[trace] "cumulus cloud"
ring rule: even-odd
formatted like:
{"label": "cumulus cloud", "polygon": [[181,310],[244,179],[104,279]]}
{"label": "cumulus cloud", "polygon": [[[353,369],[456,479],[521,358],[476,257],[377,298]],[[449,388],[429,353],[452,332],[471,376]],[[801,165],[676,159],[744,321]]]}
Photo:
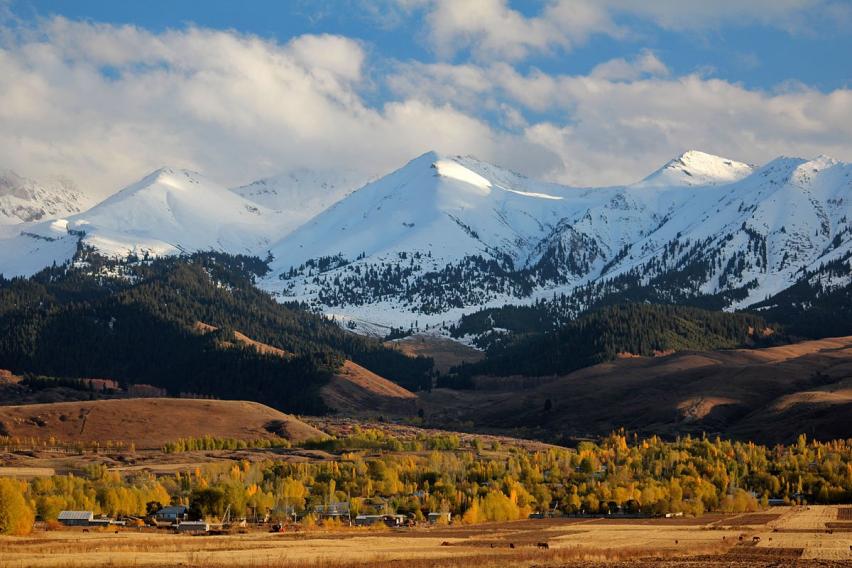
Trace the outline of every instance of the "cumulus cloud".
{"label": "cumulus cloud", "polygon": [[[604,62],[585,75],[550,74],[533,68],[522,72],[508,61],[477,60],[460,63],[381,60],[375,67],[369,45],[340,35],[302,35],[284,44],[250,35],[192,27],[155,33],[136,27],[52,19],[0,33],[0,164],[35,178],[63,173],[101,197],[165,164],[196,169],[225,184],[234,185],[297,168],[339,168],[364,176],[383,174],[426,150],[474,155],[528,174],[578,185],[627,183],[638,179],[683,150],[694,148],[757,163],[782,154],[814,155],[824,153],[852,161],[852,91],[846,88],[824,93],[792,82],[769,92],[697,74],[676,77],[653,51],[640,50],[633,56]],[[547,43],[520,43],[518,55],[529,49],[547,49]],[[515,23],[515,15],[500,12],[508,5],[495,1],[498,17]]]}
{"label": "cumulus cloud", "polygon": [[436,0],[431,5],[427,19],[430,30],[430,38],[436,51],[443,57],[450,57],[460,50],[470,50],[475,58],[481,60],[497,59],[514,60],[521,59],[534,52],[546,52],[557,48],[568,50],[576,43],[583,42],[593,33],[615,34],[619,31],[605,12],[592,0],[573,0],[569,2],[556,2],[548,4],[539,15],[528,17],[511,8],[506,0]]}
{"label": "cumulus cloud", "polygon": [[[701,0],[552,0],[543,3],[538,13],[526,15],[513,8],[509,0],[418,0],[415,5],[426,10],[430,44],[440,57],[448,59],[460,52],[469,51],[476,60],[519,60],[533,54],[547,53],[557,50],[568,51],[597,34],[618,37],[631,36],[631,31],[623,19],[630,17],[646,21],[665,29],[691,32],[717,28],[723,25],[742,26],[756,24],[778,28],[793,33],[811,33],[818,27],[829,27],[841,31],[852,24],[852,5],[846,0],[718,0],[712,2]],[[410,0],[397,0],[410,8]]]}
{"label": "cumulus cloud", "polygon": [[330,164],[366,175],[382,173],[431,148],[446,152],[474,152],[488,158],[507,157],[522,170],[526,156],[547,156],[555,164],[556,157],[520,136],[495,130],[486,121],[462,113],[449,104],[435,104],[407,97],[378,106],[365,104],[358,87],[365,79],[365,50],[359,42],[338,35],[305,35],[284,44],[232,32],[195,28],[154,33],[132,26],[115,26],[54,18],[33,29],[25,29],[6,36],[0,52],[0,152],[6,165],[37,178],[54,172],[68,175],[101,196],[166,163],[199,170],[224,183],[234,184],[297,167],[325,168]]}
{"label": "cumulus cloud", "polygon": [[652,51],[646,50],[633,59],[618,58],[599,64],[590,73],[592,78],[619,81],[632,81],[645,76],[667,76],[670,72],[668,68]]}
{"label": "cumulus cloud", "polygon": [[[561,167],[545,172],[550,178],[576,185],[613,184],[634,182],[683,150],[698,149],[759,164],[782,154],[796,154],[808,157],[824,153],[846,160],[852,159],[852,90],[842,88],[826,94],[797,83],[770,92],[750,89],[738,84],[696,74],[674,77],[654,54],[644,51],[632,59],[611,61],[598,66],[588,75],[550,75],[536,69],[524,75],[511,66],[501,63],[478,67],[467,64],[456,69],[446,64],[402,64],[397,72],[404,78],[392,81],[404,96],[420,95],[437,104],[450,95],[472,115],[493,107],[518,109],[505,124],[520,131],[529,142],[547,147],[562,158]],[[516,118],[524,111],[547,115],[547,119],[522,121]]]}

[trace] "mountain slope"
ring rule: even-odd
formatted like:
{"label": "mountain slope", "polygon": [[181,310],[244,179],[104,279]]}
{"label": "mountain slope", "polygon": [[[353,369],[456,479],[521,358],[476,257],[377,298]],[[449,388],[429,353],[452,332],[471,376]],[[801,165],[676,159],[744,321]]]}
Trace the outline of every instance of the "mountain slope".
{"label": "mountain slope", "polygon": [[620,427],[644,436],[656,434],[667,438],[687,434],[719,434],[763,443],[792,442],[802,431],[812,438],[825,440],[849,437],[852,426],[852,388],[852,338],[844,337],[762,349],[710,351],[685,351],[662,357],[618,359],[561,375],[540,377],[482,377],[474,379],[476,390],[435,389],[418,397],[430,424],[447,426],[456,423],[472,424],[479,430],[502,432],[512,431],[551,440],[603,436]]}
{"label": "mountain slope", "polygon": [[92,377],[113,379],[124,384],[148,384],[167,390],[171,396],[189,392],[223,398],[255,400],[291,412],[321,412],[327,409],[318,392],[348,358],[413,390],[431,384],[431,360],[411,359],[372,340],[346,332],[328,320],[295,306],[278,304],[252,284],[266,266],[255,258],[209,253],[122,264],[87,252],[77,257],[73,266],[46,270],[31,279],[0,280],[0,367],[16,373],[29,373],[60,377]]}
{"label": "mountain slope", "polygon": [[18,233],[0,242],[0,272],[6,276],[27,275],[53,263],[61,264],[70,260],[80,243],[106,256],[120,258],[131,256],[161,256],[209,250],[240,254],[264,254],[270,239],[278,230],[274,213],[239,196],[193,172],[163,167],[120,191],[85,212],[48,222],[22,225]]}
{"label": "mountain slope", "polygon": [[762,303],[807,279],[824,287],[849,286],[852,257],[851,207],[852,165],[821,156],[812,160],[781,157],[761,167],[690,150],[634,185],[583,189],[537,181],[471,157],[424,154],[396,171],[357,190],[305,221],[343,191],[336,177],[304,172],[227,190],[197,174],[183,170],[161,169],[88,211],[63,218],[4,227],[0,239],[0,275],[30,275],[47,266],[68,262],[82,245],[114,258],[172,255],[207,250],[272,257],[271,272],[259,283],[281,301],[303,301],[354,330],[447,330],[463,316],[484,309],[549,302],[562,322],[600,305],[629,302],[689,304],[716,309],[742,309]]}
{"label": "mountain slope", "polygon": [[302,168],[280,175],[258,180],[246,185],[230,190],[242,197],[263,207],[278,212],[277,224],[281,229],[282,235],[298,227],[358,187],[362,186],[366,180],[352,173],[334,169],[319,171]]}
{"label": "mountain slope", "polygon": [[0,224],[14,224],[38,221],[71,215],[81,212],[91,206],[91,200],[74,185],[69,179],[55,178],[42,183],[18,175],[11,170],[0,170]]}
{"label": "mountain slope", "polygon": [[526,304],[558,295],[572,317],[608,299],[701,304],[719,308],[743,308],[792,286],[803,271],[837,257],[851,246],[849,219],[852,166],[822,156],[813,160],[779,158],[760,168],[691,150],[633,186],[605,188],[573,188],[539,182],[469,157],[444,157],[428,152],[388,176],[359,189],[272,246],[272,274],[261,284],[281,297],[306,301],[353,324],[408,328],[442,327],[475,310],[515,303]]}

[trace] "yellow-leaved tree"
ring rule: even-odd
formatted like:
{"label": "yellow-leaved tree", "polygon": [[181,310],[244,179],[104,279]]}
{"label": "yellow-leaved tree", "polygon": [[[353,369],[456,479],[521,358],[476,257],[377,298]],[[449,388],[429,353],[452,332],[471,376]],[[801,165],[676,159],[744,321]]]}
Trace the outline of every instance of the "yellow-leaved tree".
{"label": "yellow-leaved tree", "polygon": [[0,533],[16,535],[25,535],[31,532],[34,521],[34,513],[26,501],[20,482],[7,478],[0,478]]}

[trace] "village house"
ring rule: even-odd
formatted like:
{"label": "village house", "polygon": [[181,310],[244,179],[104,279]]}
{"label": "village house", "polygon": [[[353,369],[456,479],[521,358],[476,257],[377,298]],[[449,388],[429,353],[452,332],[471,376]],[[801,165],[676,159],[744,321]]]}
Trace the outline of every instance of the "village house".
{"label": "village house", "polygon": [[169,524],[177,523],[185,518],[188,510],[187,506],[169,506],[161,509],[154,514],[154,520],[158,523],[171,523]]}

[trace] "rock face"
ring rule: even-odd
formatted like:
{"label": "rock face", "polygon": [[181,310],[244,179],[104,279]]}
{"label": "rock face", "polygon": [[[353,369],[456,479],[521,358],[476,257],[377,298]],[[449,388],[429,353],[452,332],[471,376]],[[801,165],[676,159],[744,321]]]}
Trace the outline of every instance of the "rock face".
{"label": "rock face", "polygon": [[91,201],[68,179],[57,178],[41,183],[21,176],[10,170],[0,170],[0,224],[14,224],[32,222],[71,215],[83,211],[91,205]]}

